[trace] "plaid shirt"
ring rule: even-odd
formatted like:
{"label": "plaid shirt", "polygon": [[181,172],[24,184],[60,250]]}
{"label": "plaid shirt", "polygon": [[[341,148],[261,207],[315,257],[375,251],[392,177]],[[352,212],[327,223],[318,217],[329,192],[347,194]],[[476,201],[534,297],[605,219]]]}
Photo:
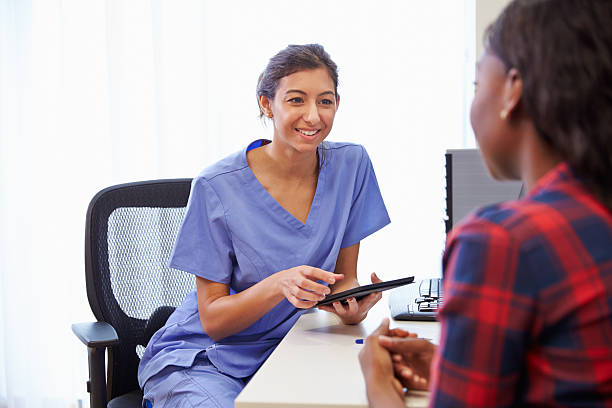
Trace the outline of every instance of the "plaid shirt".
{"label": "plaid shirt", "polygon": [[442,329],[439,350],[433,365],[431,405],[437,407],[494,407],[539,405],[557,406],[612,407],[612,214],[589,193],[566,164],[560,164],[541,179],[528,196],[521,200],[488,207],[478,211],[450,233],[444,258],[444,280],[445,298],[439,314]]}

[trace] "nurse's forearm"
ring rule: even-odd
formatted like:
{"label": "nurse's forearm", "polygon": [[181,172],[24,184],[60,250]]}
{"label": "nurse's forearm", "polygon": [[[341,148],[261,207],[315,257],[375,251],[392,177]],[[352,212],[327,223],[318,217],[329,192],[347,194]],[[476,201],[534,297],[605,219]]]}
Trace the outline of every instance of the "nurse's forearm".
{"label": "nurse's forearm", "polygon": [[206,333],[213,339],[217,341],[246,329],[267,313],[284,298],[275,280],[275,274],[239,293],[232,295],[226,294],[219,296],[206,296],[207,290],[201,290],[199,286],[207,284],[198,279],[196,283],[198,287],[198,306],[201,323]]}

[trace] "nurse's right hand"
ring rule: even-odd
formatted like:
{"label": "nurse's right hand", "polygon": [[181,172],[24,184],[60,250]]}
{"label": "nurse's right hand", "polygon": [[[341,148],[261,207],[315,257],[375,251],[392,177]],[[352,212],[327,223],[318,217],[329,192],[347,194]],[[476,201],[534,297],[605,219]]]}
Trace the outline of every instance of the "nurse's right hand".
{"label": "nurse's right hand", "polygon": [[315,306],[317,302],[323,300],[330,292],[330,288],[316,281],[324,281],[331,285],[342,279],[344,275],[330,272],[317,268],[304,265],[277,272],[275,275],[279,289],[284,297],[297,308],[309,308]]}

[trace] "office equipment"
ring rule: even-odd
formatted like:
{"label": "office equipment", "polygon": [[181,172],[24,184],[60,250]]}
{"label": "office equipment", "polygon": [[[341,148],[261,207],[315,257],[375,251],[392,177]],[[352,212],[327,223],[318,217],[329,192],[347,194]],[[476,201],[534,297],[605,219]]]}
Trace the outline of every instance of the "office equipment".
{"label": "office equipment", "polygon": [[416,284],[397,290],[390,294],[389,301],[389,306],[391,315],[394,319],[399,320],[435,321],[438,308],[442,305],[443,297],[442,283],[440,278],[423,279]]}
{"label": "office equipment", "polygon": [[345,304],[347,303],[347,298],[354,297],[359,300],[371,293],[376,292],[380,292],[412,283],[414,281],[414,277],[408,277],[393,280],[365,285],[350,289],[328,296],[323,300],[318,302],[314,307],[318,306],[330,304],[336,301],[340,301]]}
{"label": "office equipment", "polygon": [[[73,332],[88,348],[90,378],[87,382],[91,408],[107,407],[116,408],[141,408],[142,396],[137,379],[137,369],[139,361],[138,350],[143,348],[157,329],[163,326],[174,309],[196,285],[193,275],[168,268],[166,264],[183,217],[190,190],[190,179],[152,181],[124,184],[104,189],[94,196],[87,211],[85,242],[85,266],[87,295],[91,308],[98,322],[92,323],[81,323],[72,325]],[[108,372],[105,368],[105,354],[108,349]]]}
{"label": "office equipment", "polygon": [[[519,199],[524,193],[524,188],[521,181],[497,181],[491,177],[478,149],[452,149],[447,151],[445,155],[446,179],[446,207],[445,228],[447,233],[470,213],[478,208],[488,205],[506,201]],[[401,320],[433,320],[441,304],[442,296],[442,283],[441,278],[423,280],[417,283],[420,290],[424,283],[434,295],[424,297],[422,290],[417,291],[416,286],[393,290],[389,297],[389,305],[392,317]],[[437,288],[440,292],[435,297]]]}
{"label": "office equipment", "polygon": [[[344,325],[336,315],[315,309],[303,314],[287,335],[238,396],[235,402],[235,408],[367,408],[368,404],[363,376],[360,367],[358,355],[364,346],[354,343],[357,338],[363,339],[378,327],[384,317],[390,317],[385,303],[378,302],[369,312],[365,320],[358,325]],[[424,338],[428,338],[437,344],[439,340],[440,326],[438,322],[421,322],[391,321],[391,328],[398,327]],[[429,392],[410,392],[406,398],[406,405],[412,407],[428,407]]]}
{"label": "office equipment", "polygon": [[523,196],[524,188],[521,181],[496,181],[490,175],[483,160],[479,149],[450,149],[445,154],[446,167],[446,232],[449,232],[451,228],[462,220],[471,212],[483,206],[511,200],[515,200]]}

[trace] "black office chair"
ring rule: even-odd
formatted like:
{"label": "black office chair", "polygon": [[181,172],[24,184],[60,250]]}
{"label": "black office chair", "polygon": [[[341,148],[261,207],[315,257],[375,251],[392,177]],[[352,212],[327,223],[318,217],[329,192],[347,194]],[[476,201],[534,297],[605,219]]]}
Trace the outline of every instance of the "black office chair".
{"label": "black office chair", "polygon": [[[94,323],[81,323],[72,325],[73,331],[88,349],[90,379],[87,383],[92,408],[141,408],[142,396],[137,379],[137,368],[144,348],[155,331],[164,325],[169,316],[195,286],[195,280],[192,275],[167,267],[167,262],[184,214],[189,195],[191,179],[177,179],[140,182],[113,186],[100,191],[92,200],[87,211],[85,245],[85,265],[87,294],[92,311],[98,321]],[[108,348],[108,371],[105,370],[105,352]]]}

